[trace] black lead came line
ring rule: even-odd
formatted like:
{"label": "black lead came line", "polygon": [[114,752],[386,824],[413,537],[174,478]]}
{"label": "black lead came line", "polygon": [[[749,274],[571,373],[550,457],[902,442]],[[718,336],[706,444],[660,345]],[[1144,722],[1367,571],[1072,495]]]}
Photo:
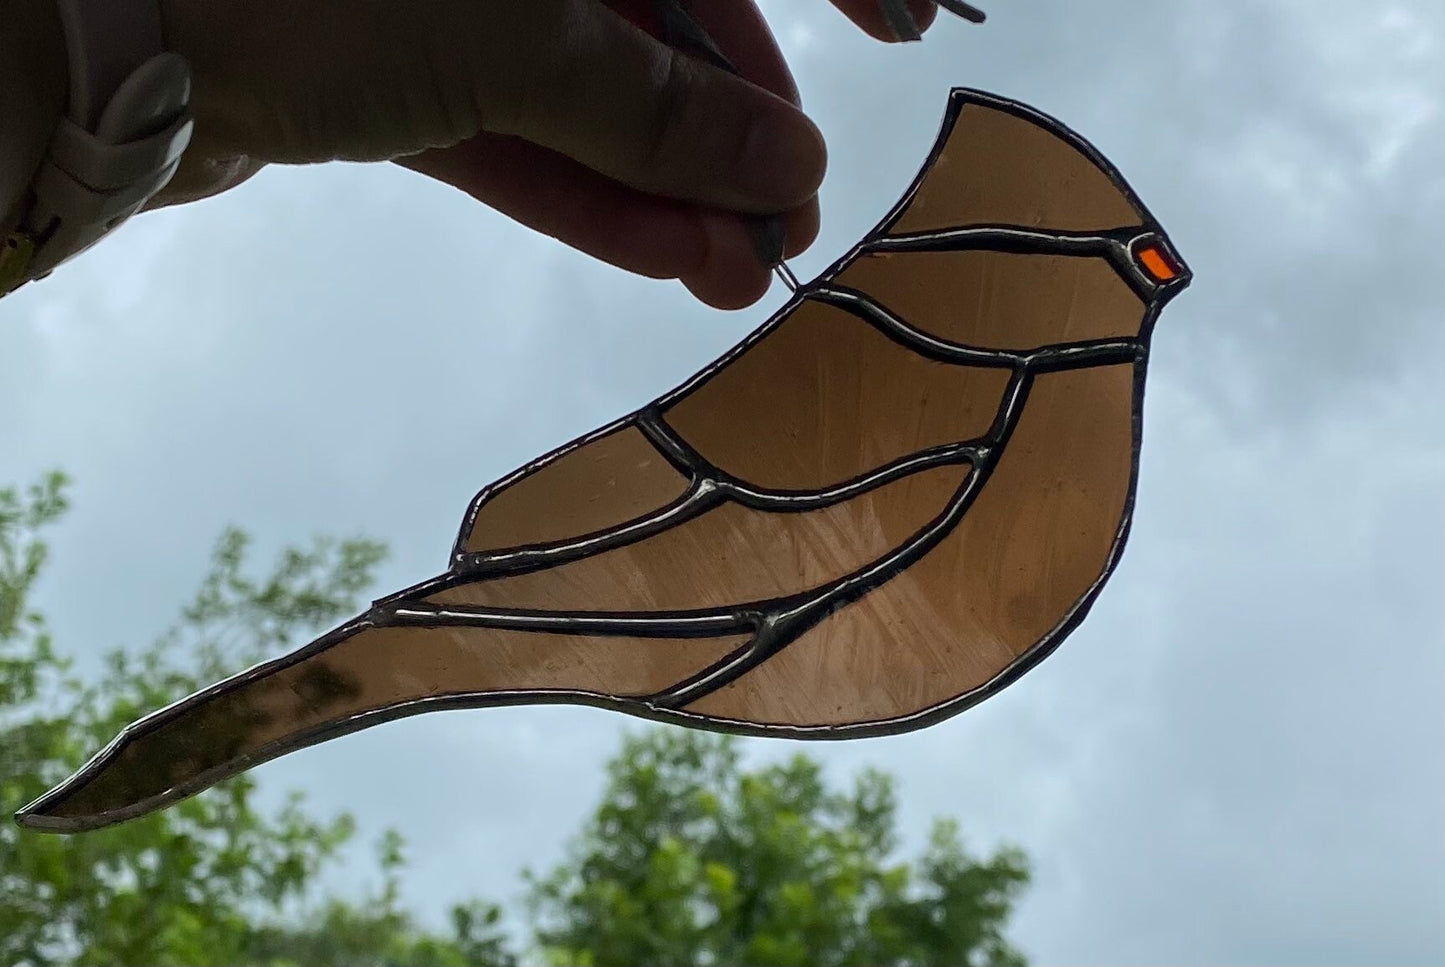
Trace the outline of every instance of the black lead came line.
{"label": "black lead came line", "polygon": [[1032,350],[998,350],[962,345],[930,335],[903,319],[865,293],[848,287],[824,284],[812,287],[806,297],[840,308],[861,319],[898,344],[927,358],[940,362],[970,366],[996,368],[1024,368],[1034,372],[1131,361],[1144,353],[1143,343],[1133,338],[1104,339],[1046,345]]}
{"label": "black lead came line", "polygon": [[996,467],[999,455],[1019,421],[1033,377],[1021,367],[1016,370],[1001,405],[987,454],[964,480],[942,512],[891,553],[846,576],[813,591],[758,605],[764,615],[762,624],[752,641],[704,671],[642,701],[656,709],[680,709],[726,686],[756,668],[834,612],[856,601],[908,569],[953,532]]}
{"label": "black lead came line", "polygon": [[[675,431],[656,407],[649,407],[623,423],[635,427],[677,471],[691,480],[683,496],[652,514],[564,542],[469,554],[456,561],[453,573],[458,583],[540,570],[639,542],[716,508],[730,500],[758,511],[786,513],[819,509],[835,505],[922,470],[957,463],[978,464],[992,446],[991,436],[921,450],[833,487],[801,491],[783,491],[754,486],[716,467]],[[1050,345],[1030,350],[996,350],[959,345],[927,334],[859,290],[823,284],[809,287],[806,298],[837,306],[864,321],[904,348],[940,362],[1037,373],[1137,361],[1147,352],[1137,339],[1108,339]]]}
{"label": "black lead came line", "polygon": [[939,445],[913,452],[844,482],[817,489],[784,490],[754,486],[712,464],[688,443],[657,413],[645,413],[638,418],[636,426],[652,444],[694,477],[695,486],[705,487],[752,509],[770,512],[798,512],[826,508],[862,495],[923,470],[960,463],[976,464],[992,442],[987,435],[967,441]]}
{"label": "black lead came line", "polygon": [[694,482],[727,480],[740,482],[708,460],[685,440],[667,423],[659,408],[650,407],[637,414],[633,422],[634,426],[663,457],[678,471],[692,478]]}
{"label": "black lead came line", "polygon": [[918,252],[940,253],[974,251],[998,252],[1028,255],[1055,255],[1077,257],[1103,257],[1146,304],[1153,302],[1163,285],[1145,274],[1133,257],[1135,247],[1152,242],[1164,243],[1164,236],[1156,229],[1144,225],[1101,232],[1048,232],[1008,226],[983,226],[892,234],[864,240],[855,249],[853,256]]}
{"label": "black lead came line", "polygon": [[723,494],[706,480],[694,482],[681,497],[653,513],[610,528],[567,541],[492,552],[475,552],[456,562],[452,573],[460,584],[496,577],[518,575],[557,566],[639,542],[701,515],[725,502]]}
{"label": "black lead came line", "polygon": [[[397,602],[377,606],[368,617],[376,625],[480,627],[584,635],[691,638],[753,631],[753,641],[697,677],[713,682],[708,691],[749,670],[830,612],[892,578],[950,533],[997,461],[997,452],[1017,422],[1031,376],[1021,368],[1015,372],[1001,402],[995,424],[984,444],[970,445],[978,461],[942,512],[900,547],[860,569],[812,590],[731,608],[645,613],[599,613],[438,605],[414,602]],[[668,695],[697,697],[701,682],[691,679],[643,701],[666,704]]]}
{"label": "black lead came line", "polygon": [[992,368],[1017,368],[1024,363],[1024,354],[1012,351],[986,349],[968,346],[937,338],[913,326],[861,291],[839,285],[821,284],[808,288],[807,298],[840,308],[861,319],[898,344],[924,357],[940,362]]}
{"label": "black lead came line", "polygon": [[813,493],[797,493],[781,494],[753,488],[741,483],[719,482],[719,489],[734,501],[755,510],[772,511],[803,511],[826,508],[862,495],[925,470],[954,465],[967,464],[976,467],[992,449],[988,437],[971,441],[939,445],[905,456],[857,480]]}
{"label": "black lead came line", "polygon": [[1099,256],[1117,252],[1127,255],[1129,246],[1137,236],[1156,234],[1149,230],[1136,227],[1115,230],[1082,232],[1046,231],[1006,225],[983,226],[902,232],[866,239],[857,246],[862,253],[989,251],[1016,254]]}
{"label": "black lead came line", "polygon": [[389,608],[377,625],[481,628],[587,636],[663,638],[684,638],[713,637],[755,631],[765,621],[766,615],[757,608],[741,608],[724,611],[631,614],[554,612],[523,609],[462,607],[416,603]]}
{"label": "black lead came line", "polygon": [[796,513],[826,508],[859,496],[920,471],[954,464],[976,464],[990,449],[986,438],[937,446],[905,456],[870,473],[830,488],[812,492],[769,491],[728,478],[703,477],[695,482],[683,497],[654,514],[569,542],[470,555],[457,572],[470,580],[523,573],[572,561],[639,541],[700,515],[730,500],[754,510],[778,513]]}
{"label": "black lead came line", "polygon": [[[870,472],[831,487],[810,491],[787,491],[758,488],[719,470],[697,456],[697,468],[683,470],[694,478],[684,496],[650,515],[569,541],[496,552],[474,553],[458,565],[457,574],[471,581],[530,572],[585,558],[644,540],[731,501],[757,511],[777,513],[799,513],[834,506],[921,471],[954,464],[977,464],[991,447],[987,436],[968,441],[940,445],[907,455]],[[685,467],[683,454],[695,453],[658,417],[640,417],[635,425],[660,450],[678,455],[677,464]]]}

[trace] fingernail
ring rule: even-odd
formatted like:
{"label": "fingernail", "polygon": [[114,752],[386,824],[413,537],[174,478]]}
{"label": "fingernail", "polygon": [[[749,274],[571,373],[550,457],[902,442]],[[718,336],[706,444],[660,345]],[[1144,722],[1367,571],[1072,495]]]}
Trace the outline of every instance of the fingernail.
{"label": "fingernail", "polygon": [[962,0],[937,0],[939,6],[957,16],[976,24],[983,24],[986,20],[986,15],[984,11]]}
{"label": "fingernail", "polygon": [[821,183],[826,165],[826,149],[821,133],[803,114],[779,101],[755,115],[748,132],[735,178],[737,187],[760,212],[774,212],[792,208],[804,202],[814,194]]}
{"label": "fingernail", "polygon": [[878,0],[881,14],[888,28],[897,41],[904,42],[922,41],[922,33],[918,24],[908,6],[907,0]]}

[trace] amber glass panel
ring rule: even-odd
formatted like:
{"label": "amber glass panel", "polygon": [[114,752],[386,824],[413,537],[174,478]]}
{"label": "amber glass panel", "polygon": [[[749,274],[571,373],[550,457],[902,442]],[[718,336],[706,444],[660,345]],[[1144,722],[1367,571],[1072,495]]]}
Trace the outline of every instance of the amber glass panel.
{"label": "amber glass panel", "polygon": [[948,466],[919,472],[832,507],[802,512],[763,512],[731,502],[640,542],[546,570],[465,585],[429,597],[431,603],[573,611],[645,611],[714,608],[765,600],[815,588],[854,571],[884,555],[940,514],[966,477],[968,467]]}
{"label": "amber glass panel", "polygon": [[1137,258],[1139,262],[1152,277],[1159,283],[1167,282],[1177,277],[1178,271],[1171,263],[1169,259],[1160,248],[1151,245],[1144,248],[1137,253]]}
{"label": "amber glass panel", "polygon": [[559,458],[492,495],[479,509],[464,549],[479,551],[564,540],[615,526],[666,506],[684,493],[689,482],[670,466],[637,429],[625,428],[599,438]]}
{"label": "amber glass panel", "polygon": [[829,617],[751,673],[690,705],[689,711],[722,718],[805,727],[886,720],[928,709],[990,681],[1057,626],[1103,573],[1121,522],[1132,476],[1132,366],[1113,366],[1039,376],[1019,425],[998,466],[956,531],[914,566],[853,605]]}
{"label": "amber glass panel", "polygon": [[48,812],[60,816],[87,816],[139,802],[207,771],[256,753],[269,744],[364,713],[415,700],[491,691],[561,689],[617,696],[638,696],[660,691],[712,664],[747,642],[745,637],[681,640],[585,637],[487,629],[437,628],[383,628],[366,630],[318,654],[214,698],[150,734],[134,740],[90,782]]}
{"label": "amber glass panel", "polygon": [[859,259],[837,276],[836,283],[863,291],[916,328],[948,341],[982,348],[1026,350],[1049,344],[1138,335],[1145,305],[1103,258],[973,251],[941,253],[922,252],[868,255]]}
{"label": "amber glass panel", "polygon": [[965,105],[942,152],[909,205],[892,229],[895,234],[993,224],[1070,231],[1087,231],[1139,225],[1143,219],[1104,172],[1068,142],[1029,121],[992,107]]}
{"label": "amber glass panel", "polygon": [[804,301],[781,326],[667,412],[667,421],[708,460],[747,482],[766,488],[806,490],[832,486],[927,447],[979,438],[988,432],[1010,377],[1006,370],[975,368],[935,362],[897,344],[860,319],[835,306]]}

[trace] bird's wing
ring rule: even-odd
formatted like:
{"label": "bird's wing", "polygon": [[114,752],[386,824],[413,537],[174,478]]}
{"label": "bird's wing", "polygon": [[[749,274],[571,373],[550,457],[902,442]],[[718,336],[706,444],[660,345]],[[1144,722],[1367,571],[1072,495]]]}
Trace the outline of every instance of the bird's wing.
{"label": "bird's wing", "polygon": [[394,595],[299,651],[239,674],[136,722],[71,778],[22,812],[22,824],[64,832],[97,827],[149,812],[275,756],[389,719],[436,709],[572,701],[703,727],[802,737],[838,737],[913,729],[954,713],[999,689],[1053,649],[1082,618],[1117,560],[1129,524],[1139,444],[1139,413],[1149,338],[1159,311],[1190,279],[1162,230],[1105,159],[1069,130],[1029,108],[976,91],[954,90],[941,135],[919,177],[880,225],[745,341],[675,391],[485,488],[470,505],[445,574]]}

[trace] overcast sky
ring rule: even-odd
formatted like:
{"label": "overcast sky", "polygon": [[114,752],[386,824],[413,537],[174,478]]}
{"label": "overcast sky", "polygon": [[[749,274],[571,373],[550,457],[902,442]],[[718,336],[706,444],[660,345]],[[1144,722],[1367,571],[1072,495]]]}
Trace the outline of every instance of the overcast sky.
{"label": "overcast sky", "polygon": [[[976,849],[1016,841],[1034,857],[1037,876],[1014,925],[1018,943],[1042,963],[1437,963],[1445,958],[1445,545],[1445,4],[1296,0],[1156,3],[994,0],[986,28],[944,23],[921,45],[887,50],[859,36],[822,0],[776,0],[766,7],[831,148],[821,240],[794,268],[810,278],[877,221],[911,179],[934,137],[950,86],[969,85],[1016,97],[1065,120],[1111,156],[1172,235],[1197,281],[1165,314],[1154,343],[1136,524],[1122,564],[1087,622],[1053,657],[997,698],[938,727],[902,737],[806,747],[842,777],[870,764],[896,772],[911,846],[934,815],[957,815]],[[400,168],[274,169],[220,200],[142,218],[76,264],[0,303],[0,484],[61,466],[75,476],[74,511],[55,535],[55,565],[40,595],[63,647],[81,655],[148,640],[191,592],[219,529],[233,521],[254,531],[261,554],[316,533],[368,533],[391,543],[378,595],[440,571],[468,500],[484,482],[668,389],[763,321],[783,295],[734,315],[695,305],[678,284],[634,279],[572,253]],[[319,810],[353,809],[367,837],[392,824],[411,841],[410,899],[430,912],[467,893],[515,898],[520,868],[551,864],[601,789],[602,764],[631,720],[602,711],[549,708],[434,714],[375,728],[258,769],[268,795],[302,787]],[[796,744],[749,739],[756,758],[792,753]]]}

